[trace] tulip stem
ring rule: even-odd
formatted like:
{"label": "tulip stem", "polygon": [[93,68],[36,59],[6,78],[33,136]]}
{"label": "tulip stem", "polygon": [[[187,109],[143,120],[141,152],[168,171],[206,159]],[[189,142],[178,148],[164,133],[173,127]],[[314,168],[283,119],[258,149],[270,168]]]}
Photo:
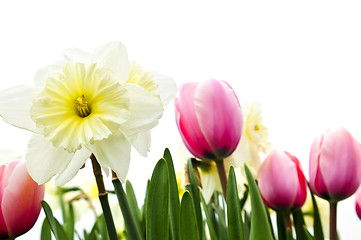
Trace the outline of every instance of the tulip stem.
{"label": "tulip stem", "polygon": [[330,235],[330,240],[337,240],[337,202],[332,202],[330,201]]}
{"label": "tulip stem", "polygon": [[116,240],[118,239],[113,219],[109,204],[107,191],[106,191],[101,170],[101,167],[96,158],[93,154],[90,156],[91,162],[92,160],[93,171],[96,181],[98,188],[98,194],[101,205],[103,212],[109,237],[110,240]]}
{"label": "tulip stem", "polygon": [[289,229],[290,229],[290,230],[292,234],[292,222],[290,217],[290,213],[289,212],[285,212],[284,215],[284,219],[286,230]]}
{"label": "tulip stem", "polygon": [[225,199],[226,201],[227,185],[227,177],[224,165],[224,163],[223,159],[222,159],[214,161],[216,162],[216,164],[218,172],[222,187],[223,193]]}

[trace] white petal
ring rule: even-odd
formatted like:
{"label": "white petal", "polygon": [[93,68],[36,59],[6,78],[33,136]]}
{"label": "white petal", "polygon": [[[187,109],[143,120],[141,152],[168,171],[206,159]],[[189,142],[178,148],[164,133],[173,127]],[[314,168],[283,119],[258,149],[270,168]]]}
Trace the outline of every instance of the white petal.
{"label": "white petal", "polygon": [[133,146],[138,152],[138,153],[144,157],[146,157],[148,152],[150,151],[151,140],[151,136],[150,131],[144,131],[146,132],[141,132],[135,135],[131,140]]}
{"label": "white petal", "polygon": [[38,184],[42,184],[47,182],[55,175],[64,171],[69,163],[73,157],[74,153],[70,153],[62,148],[55,148],[50,141],[46,140],[43,135],[33,134],[29,140],[28,149],[25,157],[27,169],[30,175]]}
{"label": "white petal", "polygon": [[90,156],[91,152],[87,149],[83,147],[80,150],[76,151],[73,157],[68,165],[64,171],[57,176],[56,181],[56,185],[61,186],[68,182],[69,181],[75,176],[86,161]]}
{"label": "white petal", "polygon": [[159,98],[157,98],[141,87],[137,85],[129,83],[126,83],[125,86],[128,90],[130,104],[129,108],[130,112],[130,117],[128,121],[121,125],[122,131],[128,136],[132,136],[137,133],[149,130],[158,124],[158,121],[161,117],[163,113],[163,107]]}
{"label": "white petal", "polygon": [[66,49],[63,53],[66,60],[76,62],[84,63],[88,62],[90,55],[90,54],[80,49],[76,48],[68,48],[70,49]]}
{"label": "white petal", "polygon": [[167,76],[163,75],[153,72],[154,80],[155,81],[158,83],[158,87],[157,92],[159,94],[163,104],[163,106],[167,105],[170,101],[174,99],[177,93],[177,86],[175,81],[171,78]]}
{"label": "white petal", "polygon": [[122,133],[118,132],[117,134],[114,134],[108,138],[100,141],[96,141],[93,145],[87,146],[88,149],[93,152],[99,163],[103,166],[111,168],[115,172],[122,183],[124,183],[128,172],[130,159],[130,152],[131,146],[129,142]]}
{"label": "white petal", "polygon": [[35,132],[40,132],[40,131],[30,117],[30,110],[32,103],[33,99],[38,95],[41,89],[29,87],[24,85],[20,85],[18,86],[12,87],[5,90],[0,93],[0,115],[4,121],[17,127],[21,128]]}
{"label": "white petal", "polygon": [[91,55],[89,61],[91,63],[97,63],[101,67],[110,68],[113,72],[113,78],[120,82],[125,82],[128,80],[129,70],[129,64],[128,57],[126,49],[122,43],[118,42],[110,42],[96,49]]}
{"label": "white petal", "polygon": [[61,72],[61,71],[64,65],[65,67],[66,62],[64,61],[60,61],[56,63],[43,68],[38,70],[35,74],[34,79],[34,85],[37,87],[42,87],[44,86],[47,79],[53,74]]}
{"label": "white petal", "polygon": [[18,153],[18,152],[11,150],[0,150],[0,164],[4,164],[11,161],[12,160],[18,159],[17,160],[21,159],[21,154]]}

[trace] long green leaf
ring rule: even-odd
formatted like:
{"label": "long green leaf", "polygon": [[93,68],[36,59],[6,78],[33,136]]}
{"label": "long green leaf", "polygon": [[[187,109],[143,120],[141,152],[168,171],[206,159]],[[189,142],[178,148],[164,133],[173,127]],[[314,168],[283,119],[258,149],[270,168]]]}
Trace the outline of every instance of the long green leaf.
{"label": "long green leaf", "polygon": [[172,240],[178,240],[180,237],[180,208],[179,195],[177,181],[174,168],[173,160],[170,152],[168,148],[166,148],[164,152],[163,156],[167,163],[169,176],[169,189],[170,187],[169,196],[169,203],[170,223],[170,227],[172,238]]}
{"label": "long green leaf", "polygon": [[316,200],[314,195],[309,187],[311,195],[313,206],[313,217],[314,221],[313,225],[314,231],[314,238],[317,240],[324,240],[324,237],[320,215]]}
{"label": "long green leaf", "polygon": [[305,226],[304,227],[305,238],[306,237],[305,239],[308,240],[313,240],[316,238],[312,236]]}
{"label": "long green leaf", "polygon": [[180,212],[180,232],[181,240],[199,240],[199,237],[197,223],[195,215],[195,212],[192,200],[189,192],[187,190],[183,195],[181,203]]}
{"label": "long green leaf", "polygon": [[42,206],[49,224],[50,228],[52,231],[54,235],[57,240],[68,240],[68,238],[63,228],[58,221],[53,215],[52,211],[49,205],[44,200],[40,203],[42,203]]}
{"label": "long green leaf", "polygon": [[65,214],[66,219],[64,223],[64,228],[67,234],[69,240],[73,240],[74,238],[75,223],[75,219],[73,207],[71,203],[65,206],[66,214],[66,216]]}
{"label": "long green leaf", "polygon": [[44,219],[42,226],[41,233],[41,240],[50,240],[52,239],[51,234],[51,230],[47,219]]}
{"label": "long green leaf", "polygon": [[209,231],[210,236],[211,240],[216,240],[218,239],[214,228],[211,214],[210,210],[209,210],[207,205],[201,193],[200,192],[200,197],[203,208],[206,216],[206,220]]}
{"label": "long green leaf", "polygon": [[137,214],[138,214],[134,208],[135,213],[134,211],[133,213],[129,205],[128,200],[123,188],[122,184],[121,184],[119,179],[115,179],[113,180],[112,180],[114,188],[118,201],[121,210],[123,215],[123,217],[127,231],[130,237],[135,240],[140,240],[142,239],[139,227],[137,224],[135,219]]}
{"label": "long green leaf", "polygon": [[245,239],[243,222],[241,214],[240,206],[240,202],[238,196],[237,186],[236,179],[233,166],[231,167],[229,172],[227,188],[227,208],[228,230],[228,239],[233,240],[243,240]]}
{"label": "long green leaf", "polygon": [[203,222],[202,213],[200,205],[201,203],[199,195],[200,193],[198,185],[194,171],[192,161],[192,159],[189,159],[188,162],[189,179],[191,184],[185,186],[186,190],[188,190],[190,193],[192,197],[194,207],[197,221],[198,231],[199,235],[199,239],[203,239]]}
{"label": "long green leaf", "polygon": [[245,170],[247,177],[251,202],[252,213],[251,214],[251,221],[250,240],[271,240],[273,239],[268,219],[265,209],[263,201],[261,198],[258,188],[254,179],[250,171],[245,164]]}
{"label": "long green leaf", "polygon": [[168,240],[169,238],[169,184],[168,169],[166,161],[164,159],[160,159],[156,165],[151,178],[150,188],[148,193],[149,195],[147,201],[146,226],[146,240]]}
{"label": "long green leaf", "polygon": [[141,219],[141,214],[136,197],[134,191],[132,184],[128,181],[126,181],[126,195],[129,205],[131,211],[134,218],[135,222],[137,225],[139,232],[142,228]]}

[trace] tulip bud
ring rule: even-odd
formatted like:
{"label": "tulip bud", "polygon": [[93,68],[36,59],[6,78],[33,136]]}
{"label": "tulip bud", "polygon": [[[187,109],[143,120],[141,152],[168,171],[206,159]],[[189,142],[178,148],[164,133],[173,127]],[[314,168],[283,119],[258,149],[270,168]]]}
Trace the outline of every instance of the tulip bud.
{"label": "tulip bud", "polygon": [[176,117],[177,125],[184,143],[190,152],[197,158],[205,160],[212,160],[223,159],[231,154],[237,146],[240,139],[243,125],[243,120],[241,108],[238,99],[230,85],[223,81],[211,80],[198,83],[193,82],[184,84],[180,87],[179,97],[175,99]]}
{"label": "tulip bud", "polygon": [[329,130],[322,135],[316,138],[313,143],[311,148],[309,169],[310,175],[310,186],[312,191],[320,197],[327,200],[338,201],[345,199],[355,193],[361,182],[361,146],[345,128],[340,128]]}
{"label": "tulip bud", "polygon": [[287,152],[273,150],[268,155],[262,164],[259,171],[259,187],[262,198],[267,206],[277,211],[289,211],[301,207],[305,202],[307,194],[307,184],[298,159]]}
{"label": "tulip bud", "polygon": [[27,171],[24,162],[20,161],[12,161],[4,165],[0,166],[0,202],[1,206],[0,213],[0,239],[4,239],[13,238],[23,234],[32,228],[38,218],[41,208],[41,202],[44,197],[44,185],[39,185],[31,179]]}

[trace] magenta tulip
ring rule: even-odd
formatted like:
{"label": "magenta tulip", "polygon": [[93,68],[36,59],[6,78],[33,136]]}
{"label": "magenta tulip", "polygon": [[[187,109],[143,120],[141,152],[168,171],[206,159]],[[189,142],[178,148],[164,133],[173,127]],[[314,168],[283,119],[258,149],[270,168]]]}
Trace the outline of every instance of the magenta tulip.
{"label": "magenta tulip", "polygon": [[361,147],[359,142],[355,140],[349,132],[343,128],[329,130],[315,139],[312,145],[310,155],[310,163],[309,167],[310,177],[310,186],[312,191],[323,199],[334,201],[340,201],[354,194],[361,182]]}
{"label": "magenta tulip", "polygon": [[41,208],[41,201],[44,197],[44,185],[39,185],[31,179],[27,171],[24,162],[20,161],[12,161],[4,165],[0,166],[0,201],[1,205],[0,214],[0,239],[4,239],[13,238],[23,234],[32,228],[38,218]]}
{"label": "magenta tulip", "polygon": [[199,83],[194,82],[183,84],[180,89],[179,97],[175,99],[176,117],[177,125],[184,143],[190,152],[196,157],[205,160],[212,160],[223,159],[229,156],[235,149],[240,139],[243,125],[243,119],[240,105],[236,95],[230,85],[224,81],[212,80]]}
{"label": "magenta tulip", "polygon": [[277,211],[291,211],[301,207],[305,202],[307,194],[307,183],[299,161],[296,157],[287,152],[272,150],[262,164],[259,171],[259,187],[262,198],[267,206]]}

